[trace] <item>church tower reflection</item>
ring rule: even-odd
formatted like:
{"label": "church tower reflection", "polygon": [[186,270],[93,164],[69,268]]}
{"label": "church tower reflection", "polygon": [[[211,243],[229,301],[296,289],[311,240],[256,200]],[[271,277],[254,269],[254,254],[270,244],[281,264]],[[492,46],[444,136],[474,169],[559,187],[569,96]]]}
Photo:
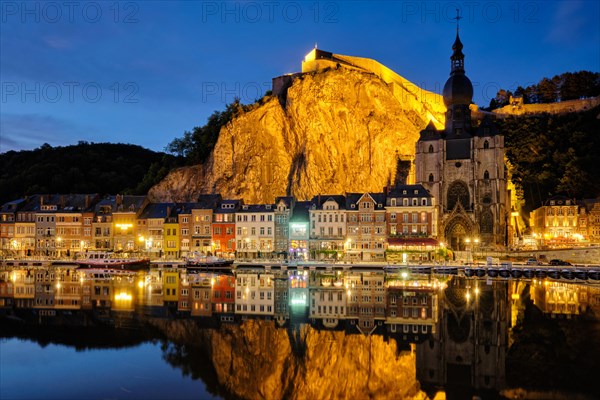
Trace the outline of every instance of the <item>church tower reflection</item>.
{"label": "church tower reflection", "polygon": [[471,390],[501,390],[505,384],[505,365],[510,307],[507,301],[507,283],[503,281],[488,282],[453,278],[440,294],[439,321],[439,328],[431,335],[430,339],[416,345],[416,372],[423,389],[429,392],[439,387],[446,387],[447,398],[463,398]]}

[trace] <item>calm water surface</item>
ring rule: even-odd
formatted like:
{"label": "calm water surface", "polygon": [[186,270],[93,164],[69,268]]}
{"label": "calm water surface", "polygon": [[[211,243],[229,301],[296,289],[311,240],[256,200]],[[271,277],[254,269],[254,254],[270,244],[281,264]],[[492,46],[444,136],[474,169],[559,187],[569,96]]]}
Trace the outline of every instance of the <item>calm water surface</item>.
{"label": "calm water surface", "polygon": [[[126,312],[115,310],[59,311],[50,317],[39,309],[22,307],[4,308],[4,317],[0,318],[0,399],[194,399],[383,398],[510,399],[515,398],[600,399],[600,284],[588,282],[541,279],[513,280],[423,276],[410,278],[366,272],[359,274],[312,273],[301,278],[275,277],[274,305],[289,304],[281,321],[223,312],[218,304],[208,316],[194,316],[180,310],[175,302],[158,306],[141,304]],[[326,304],[349,295],[344,318],[327,317],[326,313],[336,310]],[[338,284],[343,279],[357,283],[348,289]],[[206,278],[208,291],[219,277]],[[361,290],[356,309],[352,290]],[[128,290],[118,280],[110,284],[122,290]],[[132,289],[138,287],[137,281],[131,281]]]}
{"label": "calm water surface", "polygon": [[203,382],[182,375],[182,371],[169,365],[164,361],[160,343],[147,342],[130,348],[77,350],[70,346],[50,344],[43,346],[32,341],[13,338],[0,341],[0,399],[6,400],[17,399],[124,399],[210,399],[217,398],[207,392]]}

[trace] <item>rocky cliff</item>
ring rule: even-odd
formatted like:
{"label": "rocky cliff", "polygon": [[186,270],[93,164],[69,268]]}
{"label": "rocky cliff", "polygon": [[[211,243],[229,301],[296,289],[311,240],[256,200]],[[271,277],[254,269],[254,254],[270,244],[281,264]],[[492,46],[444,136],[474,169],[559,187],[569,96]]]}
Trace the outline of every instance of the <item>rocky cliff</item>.
{"label": "rocky cliff", "polygon": [[228,397],[251,399],[365,399],[371,398],[386,399],[423,399],[427,397],[419,388],[419,384],[415,377],[415,352],[399,352],[394,339],[386,343],[382,336],[347,335],[343,332],[317,331],[305,325],[297,331],[276,328],[273,322],[249,320],[240,325],[224,325],[217,329],[201,329],[191,320],[172,321],[160,319],[151,321],[171,340],[182,345],[168,350],[165,358],[173,364],[196,378],[202,378],[209,386],[211,378],[218,380],[218,387],[212,387],[212,391]]}
{"label": "rocky cliff", "polygon": [[265,98],[262,103],[236,118],[221,130],[215,149],[205,164],[174,170],[160,183],[150,190],[149,195],[153,201],[189,201],[201,193],[219,193],[228,198],[243,198],[247,203],[262,202],[273,202],[275,195],[293,195],[300,199],[307,199],[319,193],[341,193],[353,191],[381,191],[384,185],[394,181],[398,158],[411,159],[419,132],[432,119],[440,128],[444,121],[445,108],[440,96],[420,89],[406,80],[396,79],[383,80],[381,72],[338,66],[295,75],[283,93]]}

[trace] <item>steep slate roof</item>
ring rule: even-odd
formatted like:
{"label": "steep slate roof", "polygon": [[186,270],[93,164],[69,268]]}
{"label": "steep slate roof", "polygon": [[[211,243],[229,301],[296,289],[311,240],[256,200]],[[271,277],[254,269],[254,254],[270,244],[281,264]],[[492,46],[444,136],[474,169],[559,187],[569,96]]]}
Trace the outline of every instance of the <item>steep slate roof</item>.
{"label": "steep slate roof", "polygon": [[298,201],[295,205],[291,216],[290,217],[290,222],[309,222],[309,210],[311,206],[311,201]]}
{"label": "steep slate roof", "polygon": [[291,209],[294,205],[295,200],[293,196],[280,196],[275,198],[275,205],[278,205],[280,201],[283,201],[286,205],[287,208]]}
{"label": "steep slate roof", "polygon": [[[95,205],[94,210],[98,214],[103,207],[109,206],[111,210],[111,213],[118,212],[138,212],[143,207],[147,197],[145,196],[117,195],[110,195],[102,199]],[[118,201],[121,203],[118,205]]]}
{"label": "steep slate roof", "polygon": [[40,197],[42,197],[38,194],[34,194],[36,195],[29,196],[24,199],[25,200],[25,204],[17,211],[21,212],[36,212],[40,210]]}
{"label": "steep slate roof", "polygon": [[[239,212],[239,210],[243,204],[243,200],[237,199],[233,199],[235,200],[224,200],[220,201],[217,205],[217,208],[215,209],[215,213],[223,214],[226,213],[234,213]],[[228,208],[223,208],[223,205],[232,205],[233,207],[232,208],[226,207]]]}
{"label": "steep slate roof", "polygon": [[[421,198],[426,197],[432,197],[428,190],[422,185],[418,184],[412,185],[399,185],[395,187],[390,190],[387,196],[389,198],[410,198],[417,197]],[[402,193],[406,190],[406,194]],[[418,192],[415,195],[415,190]]]}
{"label": "steep slate roof", "polygon": [[3,204],[0,208],[0,213],[14,213],[21,209],[25,204],[26,204],[25,199],[18,199]]}
{"label": "steep slate roof", "polygon": [[[36,212],[48,212],[52,213],[59,212],[75,212],[94,211],[94,207],[99,198],[97,194],[92,194],[43,194],[37,196],[37,206],[33,207]],[[55,211],[41,210],[42,201],[44,205],[55,205],[58,209]]]}
{"label": "steep slate roof", "polygon": [[338,204],[340,209],[345,209],[346,205],[346,197],[342,195],[318,195],[311,198],[311,203],[314,209],[322,209],[325,202],[332,200]]}
{"label": "steep slate roof", "polygon": [[201,194],[203,195],[199,195],[196,204],[199,205],[195,208],[202,209],[215,209],[220,201],[222,200],[222,196],[219,194]]}
{"label": "steep slate roof", "polygon": [[246,204],[248,205],[244,205],[237,211],[240,212],[254,213],[261,212],[274,212],[275,210],[275,205],[273,204]]}
{"label": "steep slate roof", "polygon": [[[576,205],[578,204],[576,200],[563,195],[555,195],[546,199],[543,204],[545,206],[550,206],[550,201],[555,201],[554,207],[555,206],[565,206],[567,199],[571,201],[570,205]],[[559,202],[563,202],[561,203],[559,205]]]}
{"label": "steep slate roof", "polygon": [[360,200],[363,196],[368,195],[376,202],[374,210],[384,210],[385,202],[385,197],[384,193],[373,193],[370,192],[366,193],[346,193],[346,210],[357,210],[359,207],[352,208],[352,204],[357,205]]}
{"label": "steep slate roof", "polygon": [[175,203],[150,203],[145,207],[143,213],[137,218],[141,219],[158,218],[166,218],[170,216],[170,212],[175,208]]}

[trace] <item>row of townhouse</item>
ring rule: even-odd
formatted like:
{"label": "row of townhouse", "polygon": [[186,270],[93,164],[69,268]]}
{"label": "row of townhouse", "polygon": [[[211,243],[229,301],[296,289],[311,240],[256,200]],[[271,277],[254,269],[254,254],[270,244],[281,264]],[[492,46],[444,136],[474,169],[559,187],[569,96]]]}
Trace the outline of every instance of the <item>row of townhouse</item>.
{"label": "row of townhouse", "polygon": [[437,246],[438,209],[432,197],[422,185],[400,185],[380,193],[348,193],[344,195],[318,195],[307,201],[299,201],[290,196],[277,197],[273,204],[245,204],[242,200],[224,199],[219,195],[200,195],[196,202],[180,203],[153,203],[145,196],[118,195],[101,198],[98,194],[36,195],[4,204],[0,210],[0,246],[5,256],[33,256],[72,257],[77,253],[91,250],[144,253],[153,258],[173,258],[190,257],[200,253],[240,259],[263,258],[318,259],[343,257],[349,260],[385,260],[386,251],[405,251],[417,248],[421,250],[419,257],[430,259]]}
{"label": "row of townhouse", "polygon": [[593,199],[579,200],[560,195],[549,197],[540,207],[532,211],[530,218],[530,224],[533,236],[540,247],[568,247],[586,244],[600,244],[600,199]]}
{"label": "row of townhouse", "polygon": [[309,321],[316,325],[327,328],[355,326],[364,333],[369,333],[379,327],[388,331],[413,335],[426,335],[434,332],[438,312],[438,291],[444,287],[435,281],[412,279],[382,272],[364,271],[240,269],[228,274],[207,273],[189,273],[184,269],[168,266],[140,272],[110,272],[99,270],[80,270],[70,266],[26,267],[16,266],[11,269],[0,270],[0,307],[6,309],[34,309],[39,315],[54,316],[58,310],[91,310],[108,316],[110,312],[133,312],[142,308],[151,314],[160,314],[165,307],[173,312],[194,317],[217,317],[223,321],[255,317],[273,320],[282,326],[291,320]]}

